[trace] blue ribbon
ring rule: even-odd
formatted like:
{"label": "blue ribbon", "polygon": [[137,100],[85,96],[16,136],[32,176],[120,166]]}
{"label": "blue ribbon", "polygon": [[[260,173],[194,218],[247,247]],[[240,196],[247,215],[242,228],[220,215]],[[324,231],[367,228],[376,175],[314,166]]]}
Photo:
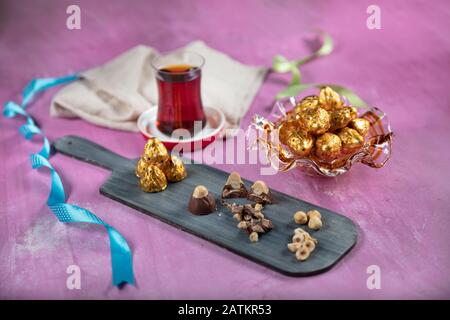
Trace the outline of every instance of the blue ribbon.
{"label": "blue ribbon", "polygon": [[26,123],[19,128],[19,132],[23,135],[25,139],[30,140],[36,135],[40,135],[43,139],[43,145],[40,151],[30,156],[32,167],[34,169],[45,167],[49,169],[51,173],[51,188],[47,202],[48,206],[60,222],[67,223],[80,222],[96,224],[104,226],[108,233],[110,244],[111,257],[113,280],[113,285],[118,286],[124,283],[134,284],[134,277],[132,265],[132,254],[129,245],[123,236],[115,229],[103,221],[94,214],[86,209],[71,204],[65,203],[65,191],[60,177],[48,160],[51,151],[49,140],[35,123],[32,118],[25,110],[27,106],[33,99],[37,93],[57,85],[67,83],[79,78],[76,74],[58,78],[43,78],[33,79],[24,89],[22,95],[22,103],[19,105],[11,101],[5,102],[3,110],[3,115],[8,118],[13,118],[20,114],[25,117]]}

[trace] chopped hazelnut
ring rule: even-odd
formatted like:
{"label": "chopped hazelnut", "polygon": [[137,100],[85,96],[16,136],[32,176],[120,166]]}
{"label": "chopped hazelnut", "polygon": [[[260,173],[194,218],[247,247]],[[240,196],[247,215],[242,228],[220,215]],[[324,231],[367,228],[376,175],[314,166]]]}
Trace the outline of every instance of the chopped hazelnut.
{"label": "chopped hazelnut", "polygon": [[256,232],[251,232],[249,236],[250,241],[253,242],[257,242],[259,238],[258,233]]}
{"label": "chopped hazelnut", "polygon": [[310,254],[310,251],[304,247],[302,245],[296,252],[296,258],[301,261],[303,261],[309,258]]}
{"label": "chopped hazelnut", "polygon": [[300,247],[300,243],[294,242],[292,243],[288,243],[288,245],[287,246],[289,251],[295,253],[298,249]]}
{"label": "chopped hazelnut", "polygon": [[305,235],[303,234],[295,234],[292,239],[293,242],[302,243],[305,239]]}
{"label": "chopped hazelnut", "polygon": [[311,253],[315,248],[315,242],[310,239],[306,239],[304,243],[304,247],[308,249]]}
{"label": "chopped hazelnut", "polygon": [[245,221],[240,221],[237,226],[239,229],[247,229],[248,227],[248,223]]}

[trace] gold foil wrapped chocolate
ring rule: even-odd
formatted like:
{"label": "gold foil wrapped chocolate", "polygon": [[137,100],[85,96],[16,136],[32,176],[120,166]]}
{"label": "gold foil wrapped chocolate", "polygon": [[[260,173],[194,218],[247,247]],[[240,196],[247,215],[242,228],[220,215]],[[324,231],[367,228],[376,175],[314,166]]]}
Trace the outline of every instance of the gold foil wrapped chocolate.
{"label": "gold foil wrapped chocolate", "polygon": [[316,149],[315,151],[318,158],[322,160],[328,161],[336,159],[341,153],[342,143],[340,137],[335,134],[327,132],[317,138],[315,145]]}
{"label": "gold foil wrapped chocolate", "polygon": [[175,156],[170,156],[164,145],[157,139],[154,138],[153,139],[149,139],[144,148],[144,152],[142,156],[136,164],[135,173],[138,178],[140,178],[139,184],[142,190],[146,192],[157,192],[165,190],[168,182],[177,182],[183,180],[187,175],[186,169],[182,161]]}
{"label": "gold foil wrapped chocolate", "polygon": [[187,177],[187,172],[185,167],[183,163],[179,158],[175,156],[172,156],[162,164],[161,167],[166,177],[169,182],[177,182],[182,180]]}
{"label": "gold foil wrapped chocolate", "polygon": [[136,165],[135,171],[135,175],[140,178],[144,176],[145,174],[145,172],[149,164],[145,159],[141,157],[138,161]]}
{"label": "gold foil wrapped chocolate", "polygon": [[364,143],[364,138],[354,129],[346,127],[338,131],[337,134],[340,139],[342,143],[342,152],[347,153],[353,152],[354,151],[360,148]]}
{"label": "gold foil wrapped chocolate", "polygon": [[351,121],[348,126],[351,128],[355,129],[361,136],[365,137],[369,131],[370,127],[370,123],[367,119],[361,118],[356,118]]}
{"label": "gold foil wrapped chocolate", "polygon": [[[267,119],[259,115],[254,115],[251,127],[258,129],[258,135],[252,146],[261,146],[266,153],[267,159],[278,171],[283,172],[298,168],[307,173],[330,177],[338,176],[350,170],[353,164],[359,162],[374,168],[382,168],[389,159],[391,154],[393,134],[389,126],[389,122],[386,114],[377,108],[365,107],[362,114],[358,118],[358,108],[344,105],[346,100],[342,98],[328,86],[320,89],[318,96],[309,96],[301,100],[292,97],[277,101],[274,110]],[[310,139],[306,136],[305,131],[313,141],[311,149],[309,147]],[[327,124],[325,112],[328,114],[329,125]]]}
{"label": "gold foil wrapped chocolate", "polygon": [[308,108],[317,107],[319,106],[319,97],[317,96],[308,96],[304,98],[294,107],[294,113],[298,114],[302,112],[304,110]]}
{"label": "gold foil wrapped chocolate", "polygon": [[319,135],[324,133],[328,131],[330,127],[330,116],[328,112],[324,109],[320,107],[311,107],[302,111],[299,115],[299,122],[303,129],[307,132],[314,135]]}
{"label": "gold foil wrapped chocolate", "polygon": [[337,109],[343,106],[343,102],[340,97],[339,94],[329,87],[323,87],[320,89],[319,98],[320,106],[326,110],[330,111],[331,110]]}
{"label": "gold foil wrapped chocolate", "polygon": [[156,138],[152,138],[147,141],[147,142],[144,148],[144,152],[142,156],[147,161],[154,164],[157,163],[161,163],[169,159],[169,154],[163,143],[160,140]]}
{"label": "gold foil wrapped chocolate", "polygon": [[332,131],[338,130],[343,128],[347,126],[350,122],[351,121],[357,117],[357,113],[356,109],[351,107],[346,106],[339,109],[335,110],[331,112],[331,118],[330,123],[331,125],[329,129]]}
{"label": "gold foil wrapped chocolate", "polygon": [[159,192],[165,190],[167,187],[167,181],[166,177],[164,173],[158,166],[154,165],[149,165],[145,171],[145,174],[140,178],[140,182],[139,184],[141,189],[146,192]]}
{"label": "gold foil wrapped chocolate", "polygon": [[279,140],[288,147],[296,156],[304,157],[309,155],[314,145],[314,138],[308,133],[299,126],[298,122],[290,121],[286,121],[280,125],[278,130],[279,134]]}

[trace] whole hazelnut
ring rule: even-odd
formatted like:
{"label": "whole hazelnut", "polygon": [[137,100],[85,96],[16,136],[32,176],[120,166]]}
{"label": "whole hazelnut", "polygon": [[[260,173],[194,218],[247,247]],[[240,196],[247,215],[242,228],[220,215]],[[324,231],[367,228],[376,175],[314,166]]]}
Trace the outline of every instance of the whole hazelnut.
{"label": "whole hazelnut", "polygon": [[319,216],[317,217],[321,218],[321,215],[319,211],[317,210],[311,210],[307,212],[308,219],[309,218],[311,218],[313,216]]}
{"label": "whole hazelnut", "polygon": [[294,219],[295,223],[300,224],[305,224],[308,220],[308,218],[305,212],[301,211],[297,211],[294,215]]}
{"label": "whole hazelnut", "polygon": [[309,220],[308,225],[309,228],[314,230],[318,230],[322,228],[322,223],[321,219],[317,216],[311,216]]}

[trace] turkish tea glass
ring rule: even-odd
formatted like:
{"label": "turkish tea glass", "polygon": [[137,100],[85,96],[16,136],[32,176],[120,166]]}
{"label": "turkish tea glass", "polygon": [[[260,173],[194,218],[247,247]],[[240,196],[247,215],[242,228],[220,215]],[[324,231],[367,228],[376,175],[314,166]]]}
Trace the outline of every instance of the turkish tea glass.
{"label": "turkish tea glass", "polygon": [[[178,52],[158,57],[152,61],[152,66],[155,70],[159,97],[158,100],[157,127],[162,133],[170,135],[177,129],[185,129],[194,135],[194,128],[202,128],[206,125],[206,120],[201,97],[201,76],[204,59],[201,55],[193,52]],[[196,122],[201,124],[196,126]]]}

